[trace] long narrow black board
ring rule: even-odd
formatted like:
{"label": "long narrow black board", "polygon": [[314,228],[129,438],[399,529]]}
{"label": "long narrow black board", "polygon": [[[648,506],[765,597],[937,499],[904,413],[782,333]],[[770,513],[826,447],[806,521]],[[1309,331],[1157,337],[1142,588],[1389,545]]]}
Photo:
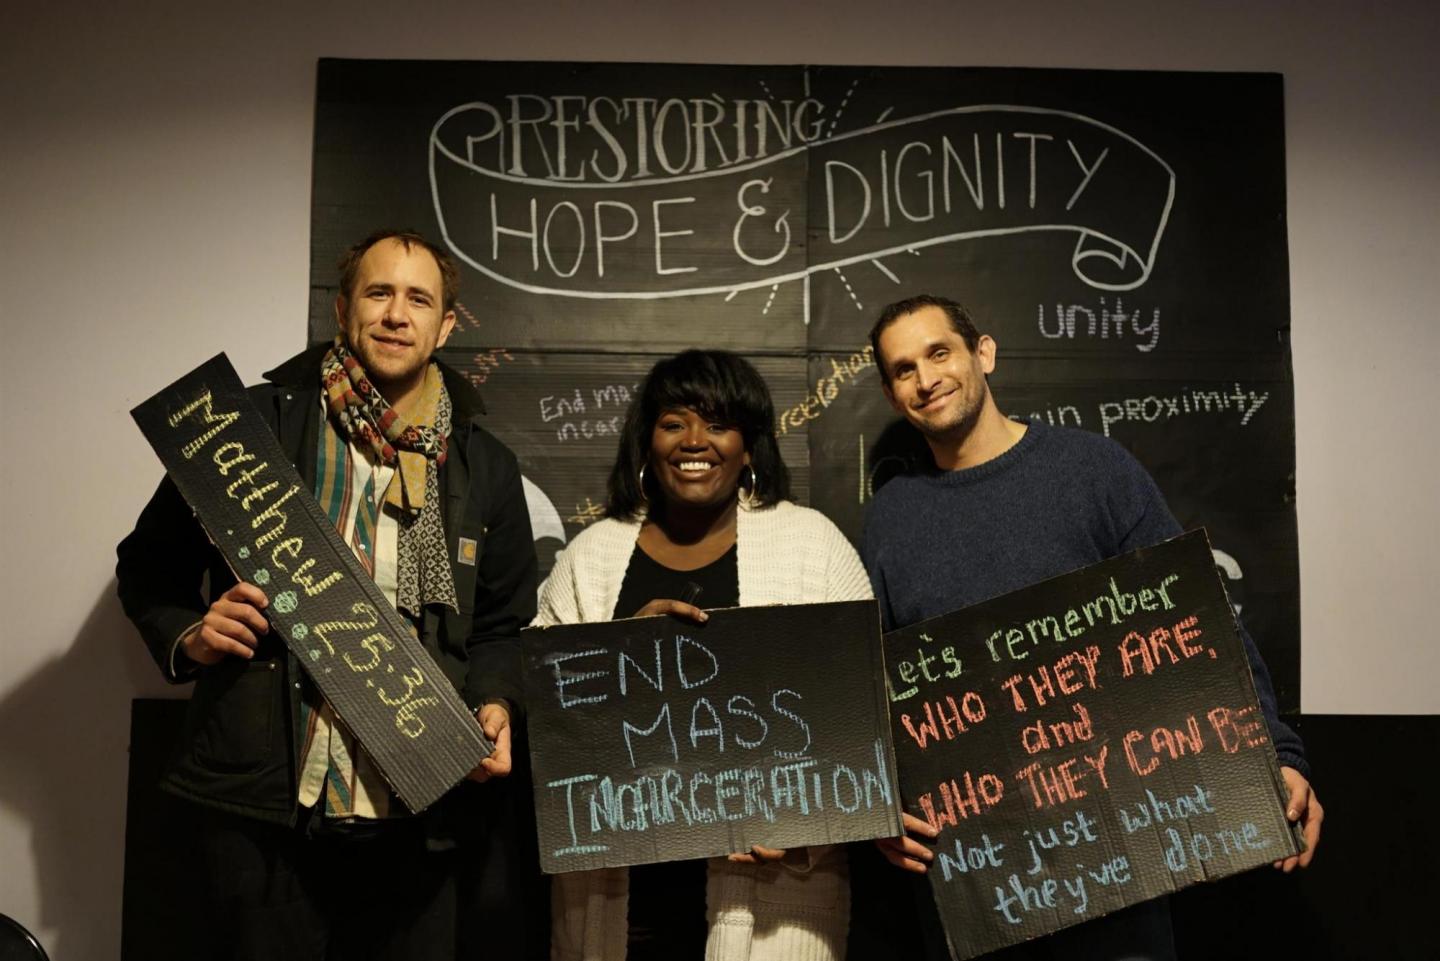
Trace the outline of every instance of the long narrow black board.
{"label": "long narrow black board", "polygon": [[905,808],[940,829],[928,877],[953,956],[964,959],[993,951],[1204,881],[1225,877],[1294,854],[1299,846],[1283,813],[1285,791],[1232,610],[1217,575],[1206,533],[1201,530],[885,635],[893,734]]}
{"label": "long narrow black board", "polygon": [[355,558],[279,446],[224,354],[219,354],[130,411],[180,491],[237,577],[261,585],[271,600],[265,614],[343,722],[374,761],[383,777],[410,810],[420,812],[456,784],[493,749],[458,693]]}
{"label": "long narrow black board", "polygon": [[549,873],[724,855],[760,846],[789,849],[899,835],[899,798],[886,715],[878,610],[874,601],[719,609],[702,625],[663,616],[531,629],[522,633],[542,869]]}

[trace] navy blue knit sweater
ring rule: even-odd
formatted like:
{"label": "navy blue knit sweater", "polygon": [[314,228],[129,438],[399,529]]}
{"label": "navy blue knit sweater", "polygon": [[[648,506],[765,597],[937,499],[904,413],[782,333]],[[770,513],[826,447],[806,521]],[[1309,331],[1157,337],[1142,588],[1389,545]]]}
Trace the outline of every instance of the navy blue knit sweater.
{"label": "navy blue knit sweater", "polygon": [[[1031,423],[1021,440],[999,457],[973,468],[951,471],[930,470],[895,477],[878,492],[867,516],[862,552],[887,631],[942,614],[1180,535],[1182,531],[1148,472],[1121,446],[1097,434]],[[1251,666],[1258,697],[1280,762],[1310,776],[1300,738],[1278,719],[1277,704],[1268,670],[1243,625],[1240,631]]]}

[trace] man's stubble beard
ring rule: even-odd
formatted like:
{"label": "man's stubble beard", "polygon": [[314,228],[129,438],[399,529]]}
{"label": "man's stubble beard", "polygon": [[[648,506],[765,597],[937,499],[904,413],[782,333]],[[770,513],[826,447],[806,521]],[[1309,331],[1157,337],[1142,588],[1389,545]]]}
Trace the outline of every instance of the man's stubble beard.
{"label": "man's stubble beard", "polygon": [[922,422],[915,426],[927,441],[944,444],[961,443],[968,437],[978,423],[988,395],[988,383],[982,380],[982,386],[977,396],[972,399],[965,396],[966,389],[963,385],[957,388],[961,393],[966,404],[952,423],[941,426],[933,426]]}

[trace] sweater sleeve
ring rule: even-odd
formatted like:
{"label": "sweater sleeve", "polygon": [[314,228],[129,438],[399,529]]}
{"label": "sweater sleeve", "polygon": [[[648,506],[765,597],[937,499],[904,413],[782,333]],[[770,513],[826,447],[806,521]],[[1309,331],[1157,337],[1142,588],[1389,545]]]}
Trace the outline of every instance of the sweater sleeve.
{"label": "sweater sleeve", "polygon": [[179,671],[173,653],[178,639],[205,615],[208,605],[202,593],[203,578],[214,553],[208,539],[171,480],[166,476],[141,514],[134,531],[117,546],[117,592],[125,613],[137,628],[168,682],[177,683],[193,679],[193,672]]}
{"label": "sweater sleeve", "polygon": [[1243,643],[1251,671],[1258,700],[1274,745],[1279,763],[1298,770],[1307,780],[1311,780],[1311,770],[1305,755],[1303,741],[1296,732],[1279,718],[1278,703],[1267,667],[1255,643],[1237,615],[1236,626]]}
{"label": "sweater sleeve", "polygon": [[861,543],[861,556],[870,584],[872,595],[879,605],[882,629],[887,632],[895,629],[897,625],[892,609],[879,547],[881,524],[877,519],[878,503],[877,501],[866,514]]}
{"label": "sweater sleeve", "polygon": [[[1127,467],[1128,483],[1116,485],[1113,506],[1117,513],[1117,529],[1123,532],[1116,554],[1121,554],[1160,543],[1180,535],[1184,531],[1171,512],[1153,478],[1132,456],[1120,449]],[[1302,741],[1298,734],[1281,720],[1278,713],[1278,702],[1265,661],[1251,636],[1237,615],[1236,624],[1249,664],[1257,697],[1280,764],[1294,768],[1309,780],[1311,776]]]}
{"label": "sweater sleeve", "polygon": [[827,520],[828,529],[826,541],[827,562],[826,581],[826,601],[871,600],[874,596],[869,577],[858,553],[841,531]]}
{"label": "sweater sleeve", "polygon": [[544,627],[580,622],[577,586],[575,582],[574,549],[573,544],[557,553],[553,567],[540,589],[538,609],[535,617],[531,623],[532,627]]}

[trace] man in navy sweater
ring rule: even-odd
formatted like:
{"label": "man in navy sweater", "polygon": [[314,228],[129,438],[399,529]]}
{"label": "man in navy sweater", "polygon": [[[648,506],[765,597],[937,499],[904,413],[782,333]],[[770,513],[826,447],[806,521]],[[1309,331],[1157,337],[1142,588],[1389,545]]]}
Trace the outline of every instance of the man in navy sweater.
{"label": "man in navy sweater", "polygon": [[[964,307],[943,298],[919,295],[886,307],[870,335],[887,400],[926,438],[935,467],[894,478],[878,493],[867,517],[863,553],[887,631],[918,622],[1181,534],[1150,474],[1121,446],[1096,434],[1010,420],[997,408],[985,377],[996,368],[996,343],[979,333]],[[1173,959],[1175,955],[1166,900],[1147,902],[1004,953],[1004,957],[1044,957]],[[1286,815],[1303,826],[1306,852],[1275,863],[1284,871],[1307,866],[1314,853],[1324,812],[1311,789],[1301,740],[1280,721],[1268,671],[1247,633],[1241,630],[1260,702],[1290,795]],[[923,876],[933,855],[927,847],[908,836],[879,842],[884,857],[897,867]],[[948,956],[927,889],[917,903],[929,957]],[[934,838],[929,823],[905,814],[907,831]]]}

